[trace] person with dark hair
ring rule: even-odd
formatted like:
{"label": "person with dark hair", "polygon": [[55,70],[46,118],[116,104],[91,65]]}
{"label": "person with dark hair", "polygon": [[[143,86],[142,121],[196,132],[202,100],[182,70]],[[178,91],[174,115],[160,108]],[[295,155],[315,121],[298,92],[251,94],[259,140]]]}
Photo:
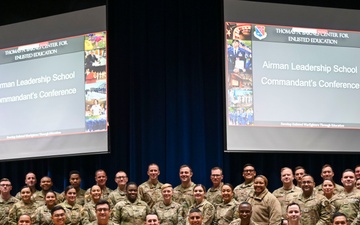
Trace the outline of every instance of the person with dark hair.
{"label": "person with dark hair", "polygon": [[173,191],[172,185],[168,183],[165,183],[161,188],[163,200],[164,201],[158,202],[154,205],[152,209],[153,211],[158,217],[160,224],[173,225],[184,224],[184,216],[185,218],[184,212],[182,207],[179,203],[172,201]]}
{"label": "person with dark hair", "polygon": [[346,215],[340,212],[336,212],[336,214],[335,212],[331,219],[331,224],[334,225],[348,225],[349,223],[347,219]]}
{"label": "person with dark hair", "polygon": [[57,205],[51,209],[51,215],[52,221],[54,225],[65,225],[66,221],[66,214],[65,210],[62,206],[58,205]]}
{"label": "person with dark hair", "polygon": [[[44,205],[46,200],[45,200],[47,192],[51,191],[52,189],[53,184],[52,179],[48,176],[43,176],[40,181],[40,186],[41,190],[37,191],[35,195],[35,200],[36,200],[38,205]],[[55,192],[57,199],[57,203],[63,202],[64,200],[63,196],[60,194]]]}
{"label": "person with dark hair", "polygon": [[97,185],[93,185],[90,189],[90,193],[91,201],[85,203],[85,204],[82,209],[81,214],[82,219],[82,223],[85,224],[95,221],[96,221],[97,217],[96,211],[95,209],[95,205],[99,202],[101,198],[102,192],[101,188]]}
{"label": "person with dark hair", "polygon": [[83,219],[81,216],[82,206],[76,203],[77,198],[76,194],[77,194],[75,187],[71,185],[70,185],[65,188],[64,194],[65,192],[65,201],[57,205],[64,207],[63,208],[66,213],[66,224],[76,225],[80,225]]}
{"label": "person with dark hair", "polygon": [[95,205],[96,217],[97,219],[89,224],[92,225],[114,225],[114,224],[110,219],[111,210],[110,207],[110,203],[107,201],[103,199],[100,199]]}
{"label": "person with dark hair", "polygon": [[222,182],[223,178],[223,172],[221,168],[219,167],[215,167],[211,169],[211,173],[210,178],[212,183],[212,187],[211,187],[207,190],[206,197],[207,200],[214,205],[222,203],[222,187],[224,183]]}
{"label": "person with dark hair", "polygon": [[21,200],[13,205],[9,212],[8,218],[9,220],[9,224],[17,224],[18,218],[19,220],[20,215],[25,214],[32,215],[35,211],[38,206],[35,201],[31,198],[32,194],[30,187],[26,186],[25,186],[20,190]]}
{"label": "person with dark hair", "polygon": [[[85,190],[84,190],[80,188],[81,180],[80,172],[76,170],[73,170],[69,172],[69,181],[70,185],[74,187],[76,191],[76,203],[82,206],[85,204]],[[62,194],[65,198],[64,192]]]}
{"label": "person with dark hair", "polygon": [[200,209],[196,208],[194,208],[189,211],[188,220],[188,224],[193,225],[202,225],[203,223],[203,215]]}
{"label": "person with dark hair", "polygon": [[40,206],[36,209],[34,213],[31,217],[34,225],[50,225],[52,224],[51,213],[51,209],[54,208],[57,203],[57,199],[56,194],[55,192],[50,190],[49,192],[48,190],[45,196],[45,205]]}
{"label": "person with dark hair", "polygon": [[239,204],[238,209],[239,219],[234,220],[229,224],[232,225],[258,225],[257,223],[252,220],[252,205],[248,202],[243,202]]}
{"label": "person with dark hair", "polygon": [[148,166],[147,176],[148,174],[149,179],[140,185],[139,186],[138,191],[139,189],[139,195],[140,199],[144,201],[152,208],[157,202],[162,201],[161,188],[162,184],[159,180],[158,178],[160,174],[160,170],[158,165],[154,163],[153,163]]}
{"label": "person with dark hair", "polygon": [[[320,174],[323,179],[333,179],[334,175],[333,169],[332,169],[331,165],[327,164],[324,164],[321,171],[321,174]],[[339,185],[340,184],[335,184],[335,186],[334,193],[337,194],[341,193],[344,189],[343,186]],[[316,186],[315,189],[316,193],[319,194],[323,194],[322,185],[321,183],[320,185]]]}
{"label": "person with dark hair", "polygon": [[[108,199],[109,197],[109,195],[113,190],[109,188],[106,186],[107,178],[106,172],[102,169],[99,169],[95,171],[95,179],[96,185],[98,185],[101,189],[101,198],[104,199]],[[86,202],[90,202],[91,200],[90,191],[90,187],[85,193],[85,198]]]}
{"label": "person with dark hair", "polygon": [[196,184],[193,190],[193,194],[195,199],[195,203],[191,206],[189,211],[194,208],[198,208],[202,213],[203,217],[202,223],[204,224],[202,225],[210,225],[212,222],[214,218],[215,212],[215,207],[208,201],[205,198],[206,189],[205,188],[202,184]]}
{"label": "person with dark hair", "polygon": [[360,179],[360,164],[356,165],[354,170],[356,179]]}
{"label": "person with dark hair", "polygon": [[249,193],[253,191],[254,177],[255,179],[256,173],[255,167],[251,164],[245,164],[243,168],[243,172],[242,174],[245,180],[242,184],[237,185],[234,189],[234,197],[238,202],[247,201],[245,200],[249,197]]}
{"label": "person with dark hair", "polygon": [[297,186],[301,188],[301,181],[302,177],[306,172],[304,168],[305,167],[300,166],[296,166],[294,170],[295,179],[297,183]]}
{"label": "person with dark hair", "polygon": [[184,212],[188,212],[191,205],[194,204],[195,200],[193,194],[193,190],[195,186],[195,182],[194,184],[191,179],[193,175],[192,169],[187,165],[182,165],[181,167],[180,165],[179,175],[181,182],[181,184],[175,187],[173,193],[173,200],[181,205],[182,205]]}
{"label": "person with dark hair", "polygon": [[108,200],[111,206],[112,209],[116,204],[117,203],[122,200],[126,200],[126,187],[128,180],[127,174],[123,171],[120,171],[116,173],[115,178],[115,182],[116,182],[118,187],[112,192],[109,195]]}
{"label": "person with dark hair", "polygon": [[300,206],[296,203],[289,203],[291,204],[287,205],[286,211],[286,215],[287,223],[284,224],[293,225],[300,225],[301,215],[301,210]]}
{"label": "person with dark hair", "polygon": [[252,219],[260,225],[277,225],[281,223],[281,216],[282,212],[280,203],[275,196],[270,193],[267,188],[268,183],[268,179],[263,175],[259,175],[255,177],[254,184],[254,192],[250,193],[250,195],[247,201],[252,205]]}
{"label": "person with dark hair", "polygon": [[112,221],[117,224],[122,225],[143,225],[145,222],[146,215],[151,212],[150,207],[143,201],[138,198],[138,188],[137,184],[133,182],[129,182],[126,187],[127,199],[119,202],[114,206],[113,210],[113,214]]}
{"label": "person with dark hair", "polygon": [[325,225],[330,223],[330,215],[332,211],[331,207],[327,199],[322,195],[316,194],[314,190],[315,184],[313,177],[311,175],[305,174],[302,178],[301,184],[302,188],[302,192],[300,194],[296,194],[287,197],[291,198],[287,201],[298,203],[302,210],[301,224],[318,225]]}
{"label": "person with dark hair", "polygon": [[31,225],[32,223],[30,215],[26,214],[23,214],[22,216],[21,214],[17,222],[18,225]]}
{"label": "person with dark hair", "polygon": [[291,169],[287,167],[283,167],[280,174],[281,176],[281,181],[283,185],[283,186],[277,189],[272,193],[279,201],[281,205],[282,211],[282,217],[286,219],[287,211],[286,213],[286,208],[289,203],[287,200],[287,195],[293,194],[296,193],[301,193],[302,189],[296,186],[295,186],[293,182],[294,178],[293,174],[292,169]]}
{"label": "person with dark hair", "polygon": [[12,196],[11,195],[12,185],[9,179],[7,178],[2,178],[0,181],[0,225],[4,225],[7,224],[8,220],[8,216],[10,208],[17,202],[19,201],[18,199]]}
{"label": "person with dark hair", "polygon": [[222,187],[221,191],[222,195],[222,201],[219,205],[218,203],[215,207],[216,209],[214,220],[214,224],[223,225],[227,225],[232,221],[238,218],[238,204],[233,197],[233,187],[230,183],[225,183]]}

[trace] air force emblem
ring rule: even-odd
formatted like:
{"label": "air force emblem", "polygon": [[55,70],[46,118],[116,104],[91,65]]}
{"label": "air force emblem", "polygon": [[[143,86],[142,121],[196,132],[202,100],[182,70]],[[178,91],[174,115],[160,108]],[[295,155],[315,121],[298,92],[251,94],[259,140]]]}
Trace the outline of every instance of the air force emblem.
{"label": "air force emblem", "polygon": [[255,37],[260,40],[265,39],[267,36],[266,29],[265,31],[265,26],[261,25],[262,26],[256,25],[255,24],[254,35]]}

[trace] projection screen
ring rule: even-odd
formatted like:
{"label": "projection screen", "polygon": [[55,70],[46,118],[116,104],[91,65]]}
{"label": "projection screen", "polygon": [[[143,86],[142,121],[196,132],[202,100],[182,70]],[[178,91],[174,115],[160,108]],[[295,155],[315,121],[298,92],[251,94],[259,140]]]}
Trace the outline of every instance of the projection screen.
{"label": "projection screen", "polygon": [[356,10],[327,8],[229,0],[224,0],[225,30],[225,70],[224,75],[226,107],[226,142],[225,151],[230,152],[238,151],[245,152],[358,152],[360,147],[360,105],[358,100],[360,95],[360,13]]}
{"label": "projection screen", "polygon": [[14,24],[0,26],[1,39],[0,46],[0,113],[1,117],[0,136],[0,160],[9,160],[44,157],[65,156],[83,154],[108,153],[107,94],[106,23],[106,7],[102,6]]}

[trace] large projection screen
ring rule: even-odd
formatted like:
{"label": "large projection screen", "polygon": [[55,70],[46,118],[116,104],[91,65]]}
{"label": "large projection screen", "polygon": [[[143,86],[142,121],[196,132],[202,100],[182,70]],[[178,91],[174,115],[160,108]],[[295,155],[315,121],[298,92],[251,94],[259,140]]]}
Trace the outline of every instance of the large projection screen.
{"label": "large projection screen", "polygon": [[108,153],[107,87],[106,30],[106,6],[102,6],[14,24],[0,26],[1,39],[0,46],[0,113],[1,117],[0,134],[0,160],[11,160],[44,157],[65,156],[83,154]]}
{"label": "large projection screen", "polygon": [[226,152],[293,152],[352,153],[359,152],[360,142],[360,11],[354,10],[338,9],[242,1],[238,0],[224,0],[225,33],[225,80]]}

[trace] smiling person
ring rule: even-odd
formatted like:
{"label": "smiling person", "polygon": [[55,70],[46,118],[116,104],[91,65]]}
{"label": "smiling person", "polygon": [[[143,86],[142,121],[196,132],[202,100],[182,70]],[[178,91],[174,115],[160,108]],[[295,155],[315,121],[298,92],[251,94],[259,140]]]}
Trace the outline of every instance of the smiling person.
{"label": "smiling person", "polygon": [[252,207],[250,203],[248,202],[241,202],[238,208],[239,219],[237,219],[231,222],[230,225],[258,225],[258,224],[254,222],[251,218],[252,218]]}
{"label": "smiling person", "polygon": [[[35,197],[35,193],[37,192],[36,186],[37,182],[36,175],[32,172],[28,172],[25,177],[25,185],[29,187],[31,191],[32,196],[33,198]],[[21,197],[21,192],[18,192],[15,197],[19,199],[20,201]]]}
{"label": "smiling person", "polygon": [[281,223],[281,216],[282,212],[280,203],[275,196],[270,193],[267,188],[268,183],[268,179],[263,175],[257,175],[254,181],[254,192],[251,193],[247,201],[252,205],[252,219],[260,225],[277,225]]}
{"label": "smiling person", "polygon": [[156,214],[149,214],[146,216],[146,220],[145,225],[159,225],[159,223],[160,225],[159,220]]}
{"label": "smiling person", "polygon": [[119,202],[114,206],[113,211],[113,216],[112,221],[117,224],[122,225],[142,225],[145,223],[146,215],[151,211],[149,206],[143,201],[138,198],[138,188],[137,184],[133,182],[129,182],[126,188],[127,199]]}
{"label": "smiling person", "polygon": [[300,225],[301,215],[301,211],[300,206],[296,203],[291,203],[287,206],[286,211],[287,224],[290,225]]}
{"label": "smiling person", "polygon": [[20,216],[18,221],[17,224],[20,225],[32,225],[32,223],[30,215],[24,214]]}
{"label": "smiling person", "polygon": [[[320,176],[324,179],[322,180],[329,179],[333,180],[334,174],[333,170],[331,166],[332,165],[326,164],[324,165],[323,166],[321,172]],[[343,191],[344,188],[340,185],[339,184],[335,184],[334,194],[338,194]],[[315,187],[316,194],[323,194],[322,186],[321,184]]]}
{"label": "smiling person", "polygon": [[82,224],[87,224],[91,222],[96,221],[97,217],[95,216],[97,216],[95,208],[96,204],[100,201],[101,197],[102,190],[101,189],[98,185],[93,185],[90,189],[90,193],[91,201],[86,203],[82,209],[81,214],[82,220]]}
{"label": "smiling person", "polygon": [[294,178],[293,174],[292,169],[291,169],[287,167],[283,167],[281,170],[281,181],[283,185],[283,186],[277,189],[272,193],[279,201],[281,205],[282,211],[282,216],[285,220],[287,214],[286,210],[287,206],[289,203],[287,200],[287,195],[295,193],[301,193],[302,189],[296,186],[295,186],[293,182]]}
{"label": "smiling person", "polygon": [[62,207],[65,210],[67,219],[66,224],[76,225],[80,225],[82,219],[81,214],[82,206],[76,203],[77,195],[76,196],[77,193],[75,187],[71,185],[70,185],[65,188],[64,194],[65,192],[65,201],[59,204],[58,205]]}
{"label": "smiling person", "polygon": [[325,196],[329,203],[329,209],[331,209],[330,216],[331,217],[332,215],[336,210],[335,202],[339,199],[338,195],[335,195],[334,191],[335,187],[335,183],[333,180],[325,179],[322,184],[323,195]]}
{"label": "smiling person", "polygon": [[118,187],[113,191],[109,194],[108,201],[110,204],[111,208],[113,208],[119,201],[127,199],[126,198],[126,187],[128,180],[127,174],[123,171],[120,171],[116,173],[115,177],[115,181]]}
{"label": "smiling person", "polygon": [[[99,169],[95,171],[95,179],[96,185],[98,185],[101,189],[101,198],[104,199],[108,199],[109,197],[109,195],[113,190],[109,188],[106,186],[107,178],[106,172],[102,169]],[[84,194],[86,202],[92,201],[91,200],[90,191],[90,187]]]}
{"label": "smiling person", "polygon": [[302,178],[301,184],[302,188],[302,193],[298,194],[294,194],[293,196],[287,196],[290,198],[289,202],[294,202],[298,204],[302,210],[301,224],[312,225],[319,224],[317,225],[324,224],[330,224],[330,215],[332,210],[330,205],[327,199],[322,195],[316,194],[314,190],[315,184],[313,177],[309,174],[305,174]]}
{"label": "smiling person", "polygon": [[[76,191],[76,203],[82,206],[84,205],[85,201],[85,190],[81,189],[80,187],[81,183],[81,179],[80,172],[76,170],[73,170],[69,172],[69,181],[70,185],[74,187]],[[65,192],[61,193],[61,194],[65,200]]]}
{"label": "smiling person", "polygon": [[194,208],[190,210],[188,218],[187,224],[194,225],[202,225],[203,223],[203,215],[199,208]]}
{"label": "smiling person", "polygon": [[30,187],[26,186],[24,186],[21,190],[20,192],[21,200],[13,205],[9,212],[8,219],[11,225],[12,224],[17,224],[18,218],[19,220],[20,215],[25,214],[32,215],[35,211],[38,206],[31,198],[32,194]]}
{"label": "smiling person", "polygon": [[57,197],[55,192],[53,191],[48,191],[45,196],[45,205],[43,205],[37,208],[32,216],[33,224],[36,225],[51,225],[52,223],[51,213],[51,209],[54,208],[57,203]]}
{"label": "smiling person", "polygon": [[359,212],[360,208],[360,192],[359,190],[355,188],[355,173],[350,169],[346,169],[342,174],[342,176],[341,181],[344,187],[344,191],[339,194],[338,193],[338,198],[335,202],[336,211],[340,212],[346,215],[347,221],[348,219],[349,224],[359,224],[360,222],[357,216]]}
{"label": "smiling person", "polygon": [[202,213],[202,218],[203,216],[202,224],[205,225],[210,225],[212,222],[214,218],[215,212],[215,208],[210,202],[205,199],[205,195],[206,191],[205,187],[201,184],[196,184],[193,190],[195,201],[195,203],[191,206],[189,212],[191,209],[198,208]]}
{"label": "smiling person", "polygon": [[245,164],[243,168],[243,172],[242,174],[245,180],[242,184],[240,184],[234,188],[234,197],[238,202],[247,201],[245,200],[249,197],[249,193],[253,191],[254,190],[253,186],[254,182],[254,179],[256,175],[256,171],[253,165],[251,164]]}
{"label": "smiling person", "polygon": [[101,199],[95,205],[96,216],[96,220],[89,224],[92,225],[114,225],[114,224],[110,219],[111,210],[110,209],[110,205],[108,201]]}
{"label": "smiling person", "polygon": [[222,186],[221,192],[222,190],[222,203],[216,205],[216,211],[214,220],[214,224],[223,225],[227,225],[234,220],[238,218],[238,204],[233,197],[234,194],[232,185],[228,183],[227,183]]}
{"label": "smiling person", "polygon": [[144,201],[152,208],[156,202],[158,202],[162,200],[161,190],[161,186],[163,185],[158,179],[160,172],[159,168],[157,164],[151,163],[148,167],[147,175],[149,176],[149,179],[145,182],[140,185],[138,189],[139,193],[139,197]]}
{"label": "smiling person", "polygon": [[51,215],[52,221],[54,225],[65,225],[66,219],[66,214],[65,209],[61,206],[58,205],[51,209]]}
{"label": "smiling person", "polygon": [[[36,193],[35,200],[36,200],[38,205],[42,205],[45,204],[46,193],[52,190],[53,183],[51,178],[47,176],[43,176],[40,181],[40,184],[41,190],[37,191]],[[58,204],[64,200],[62,196],[58,193],[54,192],[56,193],[57,201]]]}
{"label": "smiling person", "polygon": [[220,204],[222,201],[222,191],[223,181],[222,183],[223,177],[223,172],[221,168],[219,167],[215,167],[211,169],[211,173],[210,178],[212,183],[212,187],[210,187],[207,191],[206,195],[206,199],[215,206],[216,204]]}
{"label": "smiling person", "polygon": [[173,193],[173,200],[181,205],[182,205],[184,212],[188,212],[190,208],[190,207],[195,201],[193,193],[193,190],[195,186],[195,182],[194,184],[191,179],[193,175],[192,169],[187,165],[182,165],[180,168],[179,172],[179,176],[181,181],[181,184],[175,187]]}
{"label": "smiling person", "polygon": [[159,220],[160,224],[173,225],[183,224],[184,218],[184,214],[182,206],[180,204],[173,201],[172,200],[173,193],[173,189],[171,184],[165,183],[161,188],[163,200],[164,201],[158,202],[154,205],[152,209],[153,211],[157,216]]}

